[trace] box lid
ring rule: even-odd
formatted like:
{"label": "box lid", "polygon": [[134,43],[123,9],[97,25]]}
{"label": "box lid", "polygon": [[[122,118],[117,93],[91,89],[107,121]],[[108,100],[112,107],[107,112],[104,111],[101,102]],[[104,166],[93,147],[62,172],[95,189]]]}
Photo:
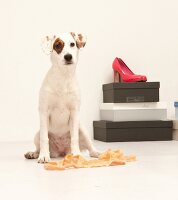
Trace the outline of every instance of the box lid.
{"label": "box lid", "polygon": [[144,89],[149,88],[147,89],[156,88],[160,88],[160,82],[130,82],[132,83],[128,82],[130,83],[113,83],[103,84],[103,90],[119,89],[131,89],[146,88]]}
{"label": "box lid", "polygon": [[138,109],[140,110],[144,109],[142,110],[157,109],[167,109],[167,102],[141,102],[137,103],[101,103],[100,106],[100,110],[134,110]]}
{"label": "box lid", "polygon": [[94,127],[107,128],[124,128],[122,129],[127,128],[144,128],[142,127],[150,128],[163,127],[172,128],[173,124],[173,121],[171,120],[167,120],[163,121],[165,120],[151,121],[127,121],[117,122],[101,120],[99,121],[94,121],[93,124]]}

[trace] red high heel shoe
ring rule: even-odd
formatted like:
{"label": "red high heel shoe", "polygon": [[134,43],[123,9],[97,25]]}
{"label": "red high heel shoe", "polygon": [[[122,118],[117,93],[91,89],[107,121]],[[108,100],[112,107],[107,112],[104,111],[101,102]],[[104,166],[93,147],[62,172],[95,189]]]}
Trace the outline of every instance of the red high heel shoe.
{"label": "red high heel shoe", "polygon": [[147,77],[143,75],[135,75],[121,59],[116,57],[113,62],[112,66],[114,71],[114,82],[116,82],[116,77],[118,73],[118,81],[121,82],[145,82],[147,81]]}

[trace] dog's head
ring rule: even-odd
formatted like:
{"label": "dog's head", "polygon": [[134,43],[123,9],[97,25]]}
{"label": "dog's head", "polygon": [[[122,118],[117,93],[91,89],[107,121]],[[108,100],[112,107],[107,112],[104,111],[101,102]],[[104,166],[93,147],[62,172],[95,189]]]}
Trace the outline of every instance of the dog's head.
{"label": "dog's head", "polygon": [[51,54],[51,59],[52,63],[61,66],[75,64],[77,63],[78,59],[78,55],[79,49],[84,47],[86,43],[86,36],[85,38],[82,34],[78,34],[76,33],[72,32],[70,33],[66,33],[60,34],[57,36],[53,36],[51,37],[47,36],[43,39],[42,43],[42,47],[43,51],[47,54]]}

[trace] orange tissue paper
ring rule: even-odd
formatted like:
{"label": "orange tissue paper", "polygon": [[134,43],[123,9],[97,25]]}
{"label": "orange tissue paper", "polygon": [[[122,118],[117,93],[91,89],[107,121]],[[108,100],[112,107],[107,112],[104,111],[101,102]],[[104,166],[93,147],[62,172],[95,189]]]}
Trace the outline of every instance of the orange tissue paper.
{"label": "orange tissue paper", "polygon": [[58,162],[50,162],[44,165],[45,169],[50,170],[63,170],[73,168],[88,168],[97,167],[108,166],[125,165],[126,163],[127,162],[136,160],[136,156],[133,155],[127,156],[124,155],[121,150],[117,150],[113,151],[109,149],[105,152],[99,155],[98,159],[94,159],[88,160],[79,155],[75,155],[69,154],[64,157],[64,159]]}

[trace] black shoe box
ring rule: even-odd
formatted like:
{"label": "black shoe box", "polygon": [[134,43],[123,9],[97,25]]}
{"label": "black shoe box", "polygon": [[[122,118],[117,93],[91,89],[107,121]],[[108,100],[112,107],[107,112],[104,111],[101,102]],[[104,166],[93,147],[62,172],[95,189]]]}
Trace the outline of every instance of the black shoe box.
{"label": "black shoe box", "polygon": [[159,94],[160,82],[133,82],[129,83],[114,83],[104,84],[103,87],[103,103],[124,103],[143,102],[159,102]]}
{"label": "black shoe box", "polygon": [[103,120],[99,121],[95,121],[93,122],[94,134],[94,139],[97,140],[107,142],[120,142],[139,141],[161,141],[172,140],[172,131],[173,123],[171,120],[161,121],[130,121],[118,122],[106,121]]}

